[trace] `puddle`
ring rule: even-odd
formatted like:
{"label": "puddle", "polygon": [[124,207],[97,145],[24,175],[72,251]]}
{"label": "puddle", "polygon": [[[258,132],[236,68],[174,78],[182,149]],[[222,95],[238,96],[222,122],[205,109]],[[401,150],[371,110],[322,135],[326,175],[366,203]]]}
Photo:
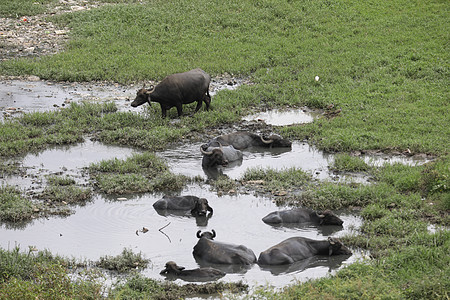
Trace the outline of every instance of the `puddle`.
{"label": "puddle", "polygon": [[[111,201],[97,194],[93,202],[78,208],[75,214],[64,218],[36,219],[22,230],[7,229],[3,224],[0,228],[0,247],[10,249],[19,244],[23,250],[34,245],[38,250],[49,249],[53,253],[75,258],[97,260],[102,256],[120,254],[124,248],[129,248],[136,252],[140,252],[151,260],[150,267],[143,271],[144,276],[164,280],[159,274],[167,261],[172,260],[188,269],[199,267],[192,254],[193,246],[197,243],[196,230],[215,230],[217,234],[216,240],[245,245],[254,251],[257,256],[260,252],[285,239],[294,236],[301,236],[317,239],[325,239],[329,234],[340,236],[361,225],[361,221],[357,216],[343,212],[339,214],[344,221],[344,226],[335,228],[325,233],[316,227],[296,228],[273,227],[262,222],[261,218],[278,208],[268,199],[246,195],[218,197],[215,193],[209,192],[206,187],[190,186],[181,194],[190,194],[207,198],[215,213],[204,226],[198,225],[195,218],[172,215],[166,216],[159,215],[151,205],[162,196],[146,195],[132,196],[126,201]],[[228,282],[242,280],[252,286],[269,284],[279,288],[296,280],[304,281],[308,278],[315,278],[323,276],[353,262],[362,256],[357,252],[349,258],[330,257],[319,257],[288,266],[267,269],[254,265],[248,268],[225,268],[228,273],[222,280]],[[147,233],[135,233],[144,227],[149,228]],[[178,279],[177,283],[186,283]]]}
{"label": "puddle", "polygon": [[[136,91],[141,87],[137,85],[123,86],[117,84],[65,83],[56,83],[38,80],[34,81],[10,80],[2,80],[0,83],[0,122],[6,117],[18,115],[25,112],[33,112],[54,111],[62,108],[72,102],[86,101],[103,102],[115,102],[119,111],[125,111],[142,112],[145,106],[134,108],[130,106],[131,101],[136,97]],[[213,95],[219,91],[225,89],[235,89],[243,84],[248,83],[248,79],[234,79],[233,78],[213,78],[210,85],[210,94]]]}
{"label": "puddle", "polygon": [[[276,170],[280,170],[295,167],[307,172],[320,180],[330,180],[339,181],[350,180],[363,183],[369,182],[370,178],[362,174],[358,174],[336,175],[329,171],[328,167],[333,161],[333,155],[322,152],[304,142],[292,142],[292,149],[286,148],[262,148],[243,151],[244,157],[242,161],[221,169],[222,173],[233,179],[240,179],[248,168],[255,168],[259,167],[264,168],[270,167]],[[206,176],[214,178],[217,174],[205,173],[201,165],[202,155],[199,149],[203,143],[178,146],[159,153],[159,155],[166,159],[173,172],[189,176]]]}
{"label": "puddle", "polygon": [[88,167],[91,163],[95,163],[104,160],[116,158],[119,159],[124,159],[138,152],[127,147],[105,145],[101,143],[88,140],[84,142],[73,146],[56,147],[45,150],[37,154],[29,154],[25,156],[21,164],[26,170],[26,176],[12,176],[2,179],[2,183],[15,186],[24,189],[39,189],[42,184],[43,176],[47,175],[58,174],[68,175],[74,178],[78,184],[83,184],[88,182],[89,178],[83,177],[81,173],[83,167]]}
{"label": "puddle", "polygon": [[247,116],[243,118],[246,121],[263,121],[267,124],[278,126],[283,126],[295,124],[311,123],[322,114],[320,112],[311,110],[306,108],[301,109],[295,109],[287,111],[284,111],[276,109]]}

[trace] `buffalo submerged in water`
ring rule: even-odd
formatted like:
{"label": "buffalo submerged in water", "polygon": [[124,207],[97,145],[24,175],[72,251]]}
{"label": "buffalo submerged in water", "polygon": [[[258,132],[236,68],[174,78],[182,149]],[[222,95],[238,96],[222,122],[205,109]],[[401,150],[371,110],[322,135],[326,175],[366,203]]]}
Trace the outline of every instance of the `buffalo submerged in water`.
{"label": "buffalo submerged in water", "polygon": [[292,142],[276,134],[272,134],[265,138],[261,136],[254,133],[243,131],[240,131],[228,134],[219,136],[212,139],[207,143],[201,146],[204,150],[213,145],[219,144],[223,146],[231,145],[236,149],[241,150],[246,149],[252,147],[264,147],[268,148],[283,147],[292,147]]}
{"label": "buffalo submerged in water", "polygon": [[260,253],[258,260],[258,264],[263,265],[278,265],[289,264],[317,255],[326,255],[330,256],[335,255],[351,255],[352,253],[347,247],[343,245],[341,241],[335,238],[330,237],[326,240],[317,240],[301,237],[292,237],[281,242]]}
{"label": "buffalo submerged in water", "polygon": [[250,265],[256,262],[256,257],[253,251],[245,246],[219,242],[213,240],[216,236],[215,231],[201,233],[200,229],[196,234],[199,239],[193,250],[193,256],[204,262],[214,264],[223,264]]}
{"label": "buffalo submerged in water", "polygon": [[209,267],[205,267],[193,269],[186,270],[185,267],[179,266],[173,261],[168,261],[165,265],[165,269],[160,272],[161,275],[165,276],[170,279],[171,278],[179,278],[186,281],[211,281],[216,280],[226,275],[225,273],[217,269]]}
{"label": "buffalo submerged in water", "polygon": [[340,226],[343,224],[343,220],[341,219],[332,212],[328,210],[322,211],[315,211],[311,209],[307,208],[295,208],[295,209],[275,211],[270,213],[262,219],[264,223],[271,224],[281,224],[286,223],[290,224],[295,223],[311,223],[317,225],[336,225]]}
{"label": "buffalo submerged in water", "polygon": [[165,195],[163,198],[155,202],[152,206],[157,210],[179,210],[186,211],[190,210],[191,214],[194,216],[205,216],[208,212],[213,213],[212,207],[210,207],[207,199],[194,196],[190,195],[182,196],[169,196]]}
{"label": "buffalo submerged in water", "polygon": [[202,162],[202,168],[212,168],[220,166],[226,166],[230,163],[243,160],[243,153],[239,150],[235,149],[232,145],[227,146],[223,146],[219,144],[216,146],[210,146],[205,149],[204,150],[204,146],[200,147],[200,150],[203,155]]}

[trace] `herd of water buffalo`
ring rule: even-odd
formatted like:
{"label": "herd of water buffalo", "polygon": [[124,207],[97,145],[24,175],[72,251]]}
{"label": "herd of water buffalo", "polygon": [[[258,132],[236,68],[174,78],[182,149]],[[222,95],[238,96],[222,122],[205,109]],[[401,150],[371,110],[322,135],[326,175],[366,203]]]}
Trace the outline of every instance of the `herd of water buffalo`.
{"label": "herd of water buffalo", "polygon": [[[172,278],[180,278],[191,281],[204,281],[215,280],[224,276],[225,272],[207,265],[235,265],[248,266],[256,263],[262,266],[273,265],[287,265],[317,255],[352,255],[351,251],[336,238],[330,237],[326,240],[315,240],[303,237],[291,237],[279,243],[260,253],[258,259],[253,251],[246,246],[216,241],[216,233],[213,228],[211,231],[197,231],[198,242],[193,248],[193,255],[195,259],[202,267],[188,270],[172,261],[167,262],[160,274]],[[294,209],[276,211],[270,213],[261,220],[265,223],[272,225],[279,225],[297,223],[319,226],[335,225],[342,226],[343,220],[330,211],[317,211],[307,208],[296,208]],[[207,199],[188,195],[186,196],[166,196],[152,204],[159,213],[170,211],[189,211],[194,217],[212,217],[213,209],[208,203]]]}
{"label": "herd of water buffalo", "polygon": [[[238,245],[215,241],[216,234],[214,230],[202,232],[199,230],[196,234],[199,240],[193,248],[193,256],[202,267],[190,270],[186,270],[172,261],[167,262],[160,274],[164,276],[202,281],[214,280],[223,277],[226,273],[207,265],[251,265],[255,263],[262,265],[287,265],[317,255],[352,255],[351,251],[341,243],[338,239],[330,237],[326,240],[315,240],[303,237],[291,237],[260,253],[258,259],[252,250],[243,245]],[[163,118],[168,110],[173,107],[177,108],[178,116],[182,116],[182,105],[197,101],[195,112],[199,111],[204,101],[208,110],[212,99],[209,94],[210,75],[200,69],[195,69],[187,72],[169,75],[157,85],[148,89],[144,87],[138,91],[135,100],[130,104],[134,107],[147,103],[156,102],[160,104]],[[267,147],[291,147],[291,142],[275,134],[265,137],[245,131],[239,131],[233,133],[219,136],[202,145],[199,149],[203,155],[202,166],[204,170],[225,166],[243,159],[243,150],[250,148]],[[270,213],[261,220],[265,223],[271,224],[306,223],[318,226],[335,225],[341,226],[343,222],[340,218],[330,211],[319,212],[306,208],[296,208],[289,210],[283,210]],[[188,195],[186,196],[166,196],[155,202],[153,206],[159,213],[164,215],[164,211],[189,211],[194,216],[207,221],[213,215],[213,210],[209,205],[207,199]]]}

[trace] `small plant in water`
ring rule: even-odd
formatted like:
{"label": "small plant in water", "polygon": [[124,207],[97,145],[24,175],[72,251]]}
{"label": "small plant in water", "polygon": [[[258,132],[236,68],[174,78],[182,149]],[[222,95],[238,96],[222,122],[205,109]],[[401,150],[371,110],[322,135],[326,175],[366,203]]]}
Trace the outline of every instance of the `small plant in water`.
{"label": "small plant in water", "polygon": [[133,253],[131,249],[124,248],[121,254],[116,256],[105,256],[101,257],[99,261],[95,264],[99,267],[107,269],[116,271],[120,273],[128,272],[135,269],[142,269],[146,268],[150,260],[143,257],[141,252],[137,253],[138,254]]}

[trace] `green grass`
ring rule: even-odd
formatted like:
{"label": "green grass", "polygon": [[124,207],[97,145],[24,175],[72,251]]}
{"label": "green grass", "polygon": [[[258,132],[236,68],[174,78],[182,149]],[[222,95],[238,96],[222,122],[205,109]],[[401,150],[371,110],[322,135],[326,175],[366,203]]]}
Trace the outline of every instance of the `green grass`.
{"label": "green grass", "polygon": [[31,249],[26,254],[17,247],[9,251],[0,249],[0,299],[101,299],[103,291],[103,286],[95,281],[96,275],[92,274],[92,281],[74,280],[69,276],[68,267],[73,265],[72,261],[54,255],[47,251],[32,252]]}
{"label": "green grass", "polygon": [[137,253],[133,253],[132,249],[127,249],[125,248],[120,255],[114,256],[106,256],[100,257],[99,261],[96,264],[96,266],[102,268],[116,271],[120,273],[124,273],[128,272],[132,270],[141,269],[145,269],[151,260],[144,258],[141,252]]}
{"label": "green grass", "polygon": [[15,1],[7,0],[0,0],[0,16],[3,17],[13,17],[11,18],[26,16],[31,16],[43,13],[47,10],[47,4],[55,4],[58,0],[13,0]]}
{"label": "green grass", "polygon": [[[448,3],[440,1],[418,3],[402,0],[392,2],[328,1],[297,2],[287,1],[218,1],[213,4],[204,0],[186,1],[163,1],[109,5],[92,10],[54,16],[51,21],[71,28],[71,39],[63,53],[36,59],[23,58],[0,62],[0,74],[22,75],[33,74],[45,79],[77,81],[105,80],[125,83],[154,79],[158,80],[169,74],[200,66],[211,74],[231,73],[251,76],[256,85],[217,95],[213,100],[214,112],[201,118],[215,119],[208,126],[236,121],[239,115],[255,107],[282,107],[289,105],[323,108],[332,103],[343,111],[338,118],[318,120],[312,124],[282,128],[282,134],[292,138],[308,139],[326,151],[344,151],[376,149],[403,151],[408,149],[414,153],[446,154],[449,142],[448,85],[449,73],[448,29]],[[101,134],[106,139],[118,139],[118,135],[124,135],[123,142],[138,145],[142,139],[146,145],[151,144],[151,135],[146,136],[143,132],[112,131]],[[179,136],[189,130],[176,128],[169,131]],[[317,74],[321,79],[317,82],[313,79]]]}
{"label": "green grass", "polygon": [[[273,128],[283,136],[295,140],[305,140],[323,150],[340,153],[333,167],[341,171],[367,172],[376,180],[369,185],[322,182],[312,184],[302,171],[249,170],[242,182],[261,181],[261,185],[245,185],[248,189],[277,194],[277,203],[312,207],[316,209],[357,209],[364,220],[360,232],[342,238],[351,247],[369,249],[373,259],[348,266],[334,276],[292,285],[279,292],[264,290],[248,297],[263,299],[447,299],[449,287],[449,231],[427,232],[429,223],[449,227],[450,191],[450,161],[448,147],[450,143],[449,80],[448,14],[450,6],[446,1],[308,1],[209,1],[201,0],[179,1],[162,1],[104,0],[115,4],[85,11],[53,16],[50,21],[70,28],[70,39],[64,51],[55,55],[37,58],[19,58],[0,62],[0,75],[36,75],[44,79],[76,81],[104,80],[125,83],[159,80],[169,74],[199,67],[213,75],[227,73],[250,76],[253,84],[231,91],[222,91],[213,96],[211,112],[203,111],[174,123],[175,110],[169,111],[168,119],[162,120],[158,105],[149,106],[144,115],[118,112],[114,104],[76,104],[55,113],[30,113],[0,124],[0,157],[7,158],[55,145],[78,143],[88,134],[105,143],[127,145],[150,151],[162,150],[171,143],[208,133],[210,129],[234,125],[247,113],[264,108],[304,106],[324,109],[331,104],[342,112],[335,118],[320,118],[309,124]],[[153,174],[149,166],[157,161],[147,154],[123,161],[113,160],[89,167],[100,191],[107,193],[158,191],[170,186],[180,190],[187,181],[165,171],[164,164],[153,165],[158,171]],[[53,296],[52,291],[70,298],[60,287],[73,292],[58,268],[37,268],[42,280],[29,281],[14,273],[7,277],[0,290],[18,291],[31,298]],[[386,152],[426,153],[438,156],[436,160],[423,166],[386,165],[379,167],[369,167],[359,159],[343,154],[356,150],[380,150]],[[110,296],[120,299],[169,297],[159,282],[137,276],[118,287]],[[12,212],[13,220],[21,213],[26,217],[30,207],[21,192],[9,187],[2,187],[1,202]],[[221,192],[238,191],[239,182],[222,178],[212,185]],[[11,2],[0,1],[2,13],[14,16],[23,12]],[[188,113],[193,110],[192,104],[184,109]],[[173,298],[182,298],[188,294],[176,294]],[[57,280],[46,275],[57,274]],[[98,296],[93,290],[91,298]]]}
{"label": "green grass", "polygon": [[82,188],[76,185],[75,180],[72,178],[67,176],[63,177],[55,176],[49,176],[47,179],[48,185],[44,189],[37,197],[43,200],[48,204],[66,205],[69,204],[83,204],[92,199],[92,192],[90,188]]}
{"label": "green grass", "polygon": [[366,163],[361,158],[352,156],[348,154],[337,154],[334,158],[334,162],[332,168],[332,169],[343,172],[362,172],[370,170],[370,166]]}
{"label": "green grass", "polygon": [[26,198],[22,195],[22,191],[14,187],[8,185],[4,186],[2,185],[0,188],[0,221],[3,222],[9,221],[12,222],[16,222],[31,219],[33,215],[34,211],[33,204],[30,199]]}
{"label": "green grass", "polygon": [[170,190],[179,191],[187,184],[187,177],[181,175],[177,175],[170,172],[166,163],[154,154],[149,152],[145,152],[141,154],[135,154],[129,158],[122,160],[114,159],[102,161],[89,166],[89,171],[96,183],[95,184],[99,191],[108,194],[123,194],[141,192],[146,192],[165,191]]}

